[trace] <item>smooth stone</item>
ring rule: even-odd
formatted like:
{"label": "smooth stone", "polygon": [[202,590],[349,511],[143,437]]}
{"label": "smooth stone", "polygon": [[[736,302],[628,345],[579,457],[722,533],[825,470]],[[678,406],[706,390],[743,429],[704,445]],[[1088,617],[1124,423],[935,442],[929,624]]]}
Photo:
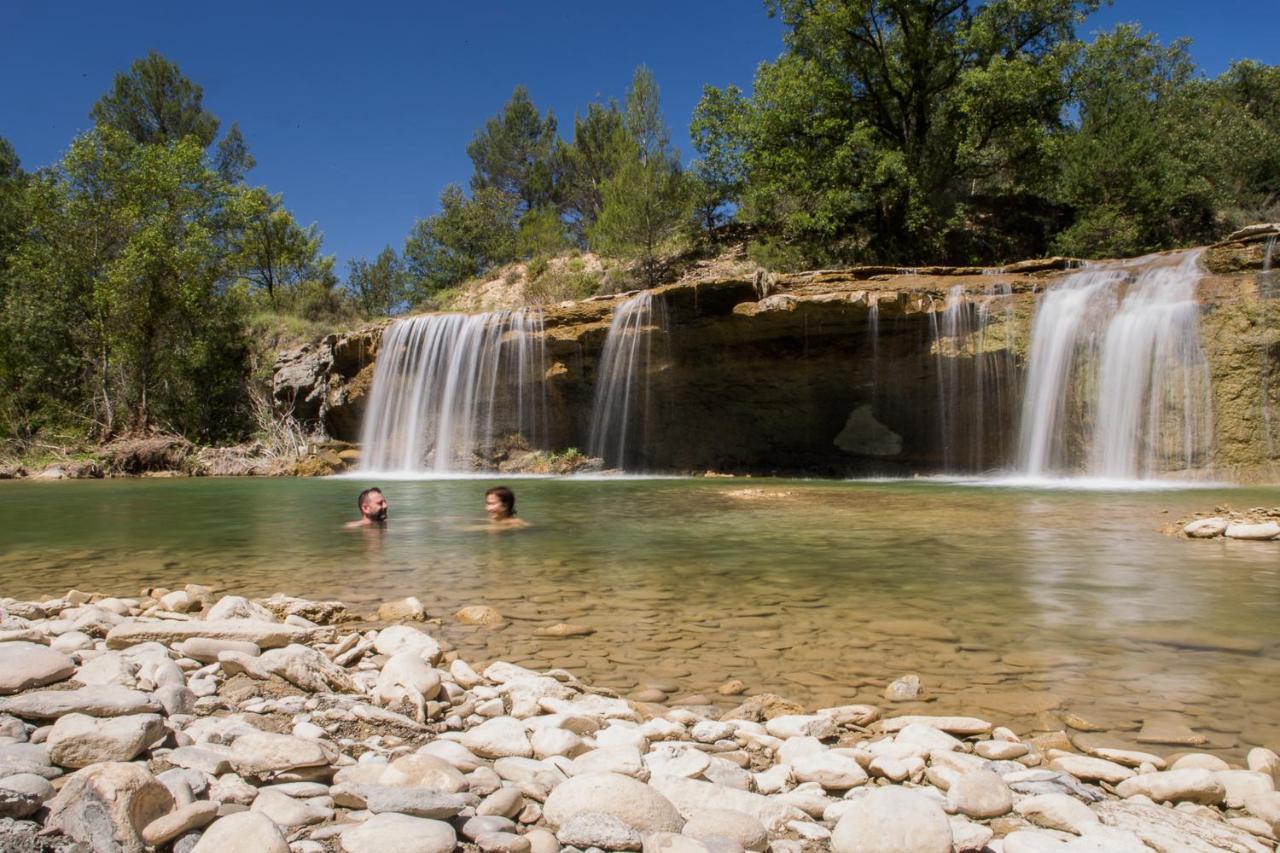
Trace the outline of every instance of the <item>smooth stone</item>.
{"label": "smooth stone", "polygon": [[1229,523],[1225,518],[1214,517],[1190,522],[1184,526],[1183,533],[1192,538],[1212,538],[1223,535],[1228,528]]}
{"label": "smooth stone", "polygon": [[232,651],[255,657],[261,655],[261,650],[257,644],[250,642],[202,637],[193,637],[183,641],[176,646],[176,650],[182,655],[207,664],[217,661],[221,652]]}
{"label": "smooth stone", "polygon": [[314,741],[287,735],[265,732],[252,732],[237,736],[230,746],[230,764],[241,774],[258,776],[309,767],[322,767],[328,764],[328,758],[320,745]]}
{"label": "smooth stone", "polygon": [[949,822],[953,838],[953,849],[959,853],[979,853],[986,850],[988,842],[994,837],[994,831],[988,826],[974,822],[962,816],[949,816]]}
{"label": "smooth stone", "polygon": [[257,662],[263,669],[288,681],[303,690],[314,693],[330,692],[355,693],[360,691],[346,669],[333,662],[321,652],[308,646],[294,643],[281,648],[271,649],[262,653]]}
{"label": "smooth stone", "polygon": [[244,811],[220,817],[205,829],[191,853],[289,853],[290,849],[277,825],[267,816],[258,812]]}
{"label": "smooth stone", "polygon": [[1088,756],[1064,755],[1050,761],[1049,769],[1069,774],[1083,781],[1090,782],[1103,781],[1113,785],[1135,776],[1134,770],[1114,762]]}
{"label": "smooth stone", "polygon": [[950,786],[947,792],[948,810],[973,818],[987,819],[1001,816],[1009,812],[1013,806],[1012,793],[1007,784],[996,773],[983,769],[960,774]]}
{"label": "smooth stone", "polygon": [[378,785],[367,785],[360,788],[368,810],[376,814],[385,813],[397,813],[440,820],[449,820],[461,813],[468,803],[456,794],[425,788]]}
{"label": "smooth stone", "polygon": [[516,827],[512,820],[495,816],[478,816],[467,819],[461,829],[462,836],[467,839],[474,840],[481,835],[502,832],[514,832]]}
{"label": "smooth stone", "polygon": [[118,625],[109,631],[106,638],[108,648],[121,649],[146,642],[155,642],[172,645],[194,637],[240,641],[254,644],[261,649],[279,648],[294,643],[304,643],[313,637],[315,631],[284,624],[242,619],[223,620],[165,621],[150,622],[134,621]]}
{"label": "smooth stone", "polygon": [[169,812],[173,806],[172,795],[145,767],[125,762],[107,762],[92,765],[73,774],[48,804],[49,814],[45,825],[61,831],[64,835],[98,849],[117,849],[126,853],[143,853],[144,845],[141,834],[146,826]]}
{"label": "smooth stone", "polygon": [[417,754],[426,754],[442,759],[463,773],[469,773],[482,766],[487,766],[485,761],[457,742],[445,740],[434,740],[418,749]]}
{"label": "smooth stone", "polygon": [[34,774],[18,774],[0,779],[0,818],[10,818],[19,819],[28,817],[40,809],[43,804],[54,795],[53,785],[47,780]]}
{"label": "smooth stone", "polygon": [[885,688],[884,697],[888,702],[898,702],[913,701],[917,699],[921,691],[921,684],[919,676],[911,674],[902,677],[892,682]]}
{"label": "smooth stone", "polygon": [[100,719],[82,714],[74,713],[62,716],[55,723],[46,743],[52,763],[69,768],[82,768],[99,762],[130,761],[165,735],[165,730],[162,718],[154,714],[140,714]]}
{"label": "smooth stone", "polygon": [[524,797],[516,787],[504,787],[486,797],[476,808],[476,814],[480,816],[494,816],[513,819],[524,809]]}
{"label": "smooth stone", "polygon": [[1173,770],[1194,769],[1203,769],[1215,772],[1226,771],[1231,769],[1230,765],[1219,757],[1204,753],[1189,753],[1178,758],[1169,769]]}
{"label": "smooth stone", "polygon": [[829,717],[822,715],[781,715],[766,721],[765,728],[770,735],[780,738],[812,736],[821,739],[829,738],[837,735],[837,728],[835,722]]}
{"label": "smooth stone", "polygon": [[479,835],[475,840],[476,846],[484,853],[532,853],[532,844],[527,838],[511,832],[490,832]]}
{"label": "smooth stone", "polygon": [[685,820],[670,800],[653,787],[628,776],[612,773],[589,773],[573,777],[554,788],[544,804],[543,813],[546,820],[553,828],[563,826],[575,815],[586,812],[602,812],[617,818],[634,829],[644,832],[680,832]]}
{"label": "smooth stone", "polygon": [[218,803],[207,801],[196,801],[180,807],[166,815],[151,822],[142,830],[142,840],[150,846],[160,846],[192,830],[204,828],[216,818],[218,811]]}
{"label": "smooth stone", "polygon": [[524,837],[531,844],[531,853],[559,853],[560,845],[554,834],[549,829],[538,827],[527,832]]}
{"label": "smooth stone", "polygon": [[[646,835],[643,842],[642,853],[710,853],[710,848],[701,841],[684,835],[666,832],[659,832]],[[545,853],[553,853],[553,851],[545,851]]]}
{"label": "smooth stone", "polygon": [[398,653],[407,651],[416,653],[424,660],[433,665],[439,661],[442,651],[438,642],[428,634],[408,625],[396,625],[380,630],[373,644],[377,652],[389,658]]}
{"label": "smooth stone", "polygon": [[874,790],[856,800],[854,805],[839,820],[832,835],[831,848],[835,853],[952,853],[953,837],[949,820],[937,800],[917,791],[891,786]]}
{"label": "smooth stone", "polygon": [[726,810],[746,813],[760,822],[771,832],[783,832],[788,822],[794,820],[805,820],[807,816],[803,810],[795,805],[759,794],[725,787],[708,782],[655,773],[651,776],[649,785],[677,807],[680,814],[687,818],[699,811],[709,809]]}
{"label": "smooth stone", "polygon": [[380,621],[410,620],[421,621],[426,619],[426,611],[420,600],[412,595],[404,598],[380,604],[377,611],[377,616]]}
{"label": "smooth stone", "polygon": [[376,783],[383,786],[428,788],[448,793],[457,793],[465,790],[468,786],[467,780],[459,770],[445,760],[424,752],[400,757],[380,770],[376,778]]}
{"label": "smooth stone", "polygon": [[1029,751],[1029,747],[1025,744],[991,740],[993,741],[981,741],[974,745],[974,752],[984,758],[991,760],[1013,760],[1026,755]]}
{"label": "smooth stone", "polygon": [[1222,802],[1226,794],[1225,786],[1216,777],[1214,772],[1202,769],[1182,769],[1156,772],[1135,776],[1120,783],[1116,788],[1118,795],[1126,798],[1140,794],[1148,797],[1155,802],[1190,802],[1212,805]]}
{"label": "smooth stone", "polygon": [[1259,747],[1250,750],[1247,756],[1247,765],[1250,770],[1269,774],[1274,778],[1280,777],[1280,756],[1271,749]]}
{"label": "smooth stone", "polygon": [[768,832],[762,823],[750,814],[738,811],[723,809],[703,809],[691,812],[682,831],[684,835],[704,841],[713,837],[729,838],[741,846],[744,850],[763,851],[768,847]]}
{"label": "smooth stone", "polygon": [[696,748],[683,748],[681,749],[655,749],[644,756],[644,763],[651,774],[663,774],[691,778],[698,776],[711,764],[707,754]]}
{"label": "smooth stone", "polygon": [[1228,538],[1242,540],[1270,540],[1280,537],[1280,523],[1274,522],[1266,522],[1256,524],[1234,523],[1227,526],[1224,535]]}
{"label": "smooth stone", "polygon": [[856,760],[834,752],[824,752],[798,756],[791,762],[793,778],[801,782],[816,782],[828,790],[845,790],[864,784],[869,777]]}
{"label": "smooth stone", "polygon": [[647,776],[640,751],[634,747],[628,746],[600,748],[583,753],[572,761],[572,775],[579,775],[587,773],[617,773],[642,779]]}
{"label": "smooth stone", "polygon": [[58,690],[36,691],[12,697],[0,703],[0,711],[25,719],[52,720],[70,713],[78,713],[98,717],[122,716],[131,714],[158,713],[164,709],[150,694],[116,685],[94,685],[71,690]]}
{"label": "smooth stone", "polygon": [[262,788],[252,803],[251,810],[264,814],[284,829],[290,830],[324,821],[328,816],[326,811],[312,806],[269,788]]}
{"label": "smooth stone", "polygon": [[484,605],[471,605],[460,609],[454,613],[454,618],[462,624],[493,628],[501,625],[504,621],[502,614],[494,608]]}
{"label": "smooth stone", "polygon": [[885,733],[895,733],[910,725],[922,724],[952,735],[966,736],[990,734],[993,724],[979,718],[958,716],[907,715],[883,720],[881,724]]}
{"label": "smooth stone", "polygon": [[642,847],[642,834],[622,820],[609,813],[584,811],[576,814],[558,828],[556,835],[561,844],[584,849],[589,848],[597,848],[610,851],[638,851]]}
{"label": "smooth stone", "polygon": [[1154,754],[1141,751],[1117,749],[1101,747],[1089,750],[1090,753],[1096,757],[1107,760],[1129,767],[1139,767],[1145,764],[1150,764],[1158,770],[1165,770],[1167,765],[1164,759]]}
{"label": "smooth stone", "polygon": [[230,770],[233,753],[229,748],[216,744],[203,744],[199,746],[183,746],[172,750],[164,756],[168,762],[177,767],[193,769],[218,777]]}
{"label": "smooth stone", "polygon": [[70,657],[45,645],[29,642],[2,642],[0,646],[0,695],[10,694],[65,680],[76,673],[76,666]]}
{"label": "smooth stone", "polygon": [[1227,770],[1215,772],[1215,777],[1223,786],[1225,790],[1224,802],[1228,808],[1243,808],[1247,800],[1255,796],[1268,794],[1275,791],[1275,783],[1273,777],[1266,773],[1247,770]]}
{"label": "smooth stone", "polygon": [[1014,807],[1016,812],[1037,826],[1083,835],[1085,829],[1098,822],[1098,818],[1088,806],[1071,796],[1064,794],[1043,794],[1027,797],[1019,801]]}
{"label": "smooth stone", "polygon": [[494,759],[506,757],[532,757],[533,749],[523,723],[512,717],[495,717],[469,730],[463,736],[461,743],[478,756]]}
{"label": "smooth stone", "polygon": [[339,837],[343,850],[347,853],[452,853],[457,843],[456,834],[452,826],[445,822],[399,814],[387,813],[373,816],[361,825],[344,830]]}

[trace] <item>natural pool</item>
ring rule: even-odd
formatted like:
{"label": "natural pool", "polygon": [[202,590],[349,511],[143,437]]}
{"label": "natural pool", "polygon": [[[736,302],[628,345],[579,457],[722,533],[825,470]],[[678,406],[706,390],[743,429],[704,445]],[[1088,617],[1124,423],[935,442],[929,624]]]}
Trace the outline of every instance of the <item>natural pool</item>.
{"label": "natural pool", "polygon": [[[1238,758],[1251,745],[1280,745],[1280,543],[1181,540],[1159,532],[1175,519],[1224,504],[1240,509],[1280,503],[1280,488],[1133,492],[997,487],[923,481],[852,483],[758,479],[527,479],[513,482],[528,529],[493,535],[483,530],[482,492],[497,479],[381,482],[392,509],[386,531],[346,530],[362,480],[239,479],[0,482],[0,594],[21,597],[79,589],[134,595],[141,587],[199,582],[246,594],[287,593],[364,605],[416,594],[467,660],[505,659],[540,668],[559,666],[624,693],[656,687],[676,699],[699,692],[726,706],[738,702],[715,691],[731,679],[814,706],[857,701],[884,705],[884,685],[907,673],[919,674],[927,701],[899,704],[896,711],[978,714],[1027,732],[1071,726],[1082,738],[1167,753],[1190,734]],[[500,630],[460,626],[450,614],[470,604],[491,604],[509,620]],[[564,639],[537,638],[534,630],[560,621],[592,626],[592,636]]]}

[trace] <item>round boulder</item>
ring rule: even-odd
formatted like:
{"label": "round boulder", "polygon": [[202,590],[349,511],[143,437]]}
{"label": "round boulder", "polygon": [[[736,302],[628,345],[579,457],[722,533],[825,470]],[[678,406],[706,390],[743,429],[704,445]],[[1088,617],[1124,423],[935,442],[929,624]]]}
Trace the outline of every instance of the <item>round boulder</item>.
{"label": "round boulder", "polygon": [[217,820],[204,831],[191,853],[224,853],[228,851],[254,851],[258,853],[289,853],[290,849],[279,829],[273,821],[262,813],[245,811],[228,815]]}
{"label": "round boulder", "polygon": [[883,787],[859,798],[854,806],[850,807],[836,825],[831,841],[833,853],[952,853],[953,837],[947,816],[940,805],[926,795],[898,787]]}
{"label": "round boulder", "polygon": [[684,835],[700,840],[716,837],[726,837],[738,843],[743,849],[751,851],[764,851],[768,846],[768,833],[763,824],[756,818],[746,813],[727,809],[703,809],[695,812],[688,818],[682,831]]}
{"label": "round boulder", "polygon": [[596,812],[612,815],[627,825],[643,833],[656,832],[680,832],[684,824],[684,820],[674,805],[665,797],[649,785],[627,776],[614,773],[587,773],[573,778],[557,786],[546,800],[543,810],[544,816],[553,827],[561,827],[579,813]]}
{"label": "round boulder", "polygon": [[456,834],[452,826],[442,821],[392,813],[377,814],[359,826],[343,831],[340,836],[342,848],[347,853],[451,853],[457,844]]}

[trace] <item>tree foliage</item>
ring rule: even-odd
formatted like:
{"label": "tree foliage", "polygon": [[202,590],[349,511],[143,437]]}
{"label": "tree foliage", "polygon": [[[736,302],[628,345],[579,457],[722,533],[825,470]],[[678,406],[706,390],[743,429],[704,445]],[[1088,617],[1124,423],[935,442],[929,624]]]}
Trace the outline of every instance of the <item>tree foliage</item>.
{"label": "tree foliage", "polygon": [[554,192],[553,154],[557,138],[555,116],[549,111],[542,117],[532,102],[525,87],[518,86],[500,114],[487,121],[467,147],[467,152],[474,165],[474,174],[471,183],[472,191],[495,191],[518,199],[516,213],[524,213],[549,204]]}
{"label": "tree foliage", "polygon": [[519,203],[516,197],[494,188],[479,188],[469,198],[460,187],[451,184],[440,196],[441,212],[417,221],[406,241],[403,256],[414,300],[421,300],[433,292],[479,275],[492,266],[512,260],[516,254],[516,213]]}
{"label": "tree foliage", "polygon": [[193,135],[201,148],[209,147],[215,137],[219,126],[218,118],[203,108],[203,88],[183,75],[177,65],[154,50],[147,55],[133,62],[128,73],[117,73],[111,91],[101,97],[92,108],[91,116],[97,125],[118,129],[142,145],[176,142]]}
{"label": "tree foliage", "polygon": [[678,154],[670,145],[670,134],[660,111],[658,86],[651,72],[642,66],[635,72],[622,115],[626,141],[620,168],[603,186],[603,208],[589,234],[592,247],[605,254],[636,261],[641,280],[650,285],[657,283],[661,273],[663,251],[688,219],[690,195]]}
{"label": "tree foliage", "polygon": [[192,135],[167,145],[139,145],[125,133],[103,126],[77,139],[60,165],[34,180],[25,200],[32,236],[11,255],[12,279],[23,284],[7,292],[3,315],[5,334],[25,343],[7,354],[6,374],[11,378],[11,410],[28,433],[39,427],[38,418],[86,419],[99,436],[160,426],[207,439],[234,430],[243,411],[236,406],[247,348],[242,336],[243,301],[228,291],[232,272],[225,249],[238,233],[232,190],[206,162],[200,141]]}
{"label": "tree foliage", "polygon": [[403,311],[410,296],[403,263],[392,247],[386,246],[372,262],[361,259],[349,262],[348,285],[363,313],[369,316],[386,316]]}
{"label": "tree foliage", "polygon": [[599,217],[604,207],[604,187],[616,174],[628,151],[628,144],[621,111],[617,103],[611,100],[608,104],[590,103],[585,116],[575,116],[573,140],[558,146],[556,154],[556,172],[559,178],[557,193],[561,209],[569,221],[571,229],[580,243],[585,243],[587,232]]}

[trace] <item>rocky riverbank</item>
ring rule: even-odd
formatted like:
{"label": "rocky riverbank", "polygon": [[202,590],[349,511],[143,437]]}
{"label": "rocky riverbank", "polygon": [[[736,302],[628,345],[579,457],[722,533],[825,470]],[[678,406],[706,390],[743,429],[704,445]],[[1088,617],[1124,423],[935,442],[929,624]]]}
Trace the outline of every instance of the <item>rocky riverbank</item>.
{"label": "rocky riverbank", "polygon": [[1213,513],[1199,514],[1191,518],[1179,520],[1167,531],[1193,539],[1207,539],[1224,538],[1251,541],[1280,541],[1280,508],[1255,507],[1244,511],[1235,511],[1226,506],[1216,508]]}
{"label": "rocky riverbank", "polygon": [[1204,753],[1157,754],[1092,745],[1081,754],[1063,730],[1025,737],[985,719],[949,716],[883,716],[874,705],[851,705],[807,711],[773,695],[752,696],[727,713],[705,705],[673,707],[623,699],[560,670],[537,672],[503,661],[470,663],[416,625],[424,610],[414,598],[389,603],[361,618],[341,604],[280,596],[255,601],[191,585],[181,590],[149,589],[137,598],[110,598],[75,591],[44,601],[0,600],[0,849],[40,851],[447,851],[457,849],[525,853],[574,849],[682,851],[996,851],[1273,850],[1280,823],[1280,756],[1257,747],[1243,769]]}

